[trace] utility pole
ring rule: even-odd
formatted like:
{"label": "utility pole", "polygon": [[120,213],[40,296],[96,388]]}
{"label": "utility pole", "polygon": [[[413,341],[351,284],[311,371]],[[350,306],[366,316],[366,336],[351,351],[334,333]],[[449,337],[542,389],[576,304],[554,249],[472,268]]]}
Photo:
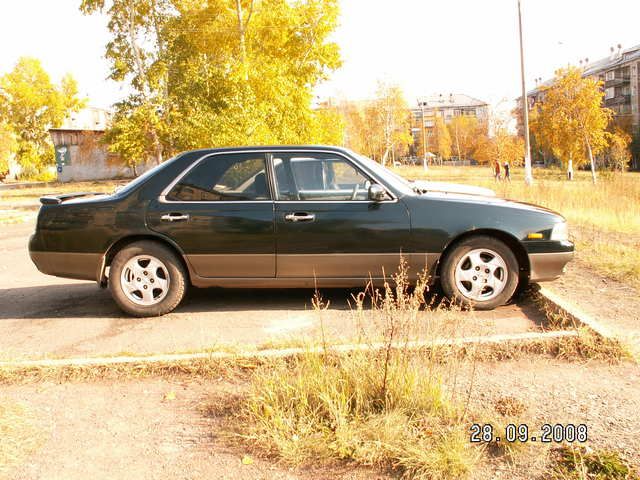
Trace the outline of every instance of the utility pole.
{"label": "utility pole", "polygon": [[521,75],[522,99],[523,120],[525,141],[525,157],[524,161],[525,175],[525,183],[528,185],[532,185],[533,181],[531,161],[530,142],[528,110],[528,101],[526,92],[525,81],[524,54],[523,44],[522,25],[521,4],[521,0],[517,0],[518,8],[519,34],[520,45]]}
{"label": "utility pole", "polygon": [[424,105],[424,101],[419,101],[420,106],[421,110],[421,127],[423,139],[423,166],[424,170],[428,170],[427,161],[427,152],[426,137],[425,114]]}

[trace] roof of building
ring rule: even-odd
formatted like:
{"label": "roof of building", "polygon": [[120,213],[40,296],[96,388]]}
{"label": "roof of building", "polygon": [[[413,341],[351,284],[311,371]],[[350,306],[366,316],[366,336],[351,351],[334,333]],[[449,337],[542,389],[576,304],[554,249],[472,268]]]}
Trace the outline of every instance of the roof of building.
{"label": "roof of building", "polygon": [[488,103],[465,94],[454,93],[442,94],[443,93],[417,98],[419,106],[420,105],[424,104],[425,107],[437,108],[444,107],[460,107],[483,106],[487,106]]}
{"label": "roof of building", "polygon": [[[604,71],[610,70],[633,60],[640,59],[640,44],[626,49],[613,50],[611,54],[608,56],[586,64],[582,66],[584,76],[589,76],[597,74]],[[542,87],[549,86],[553,83],[553,79],[548,79],[543,82],[537,84],[535,88],[526,93],[528,95],[532,95],[538,92]]]}
{"label": "roof of building", "polygon": [[51,128],[50,131],[104,131],[106,128],[110,118],[111,114],[108,110],[96,107],[87,107],[79,111],[73,113],[68,117],[66,118],[61,126],[56,128]]}

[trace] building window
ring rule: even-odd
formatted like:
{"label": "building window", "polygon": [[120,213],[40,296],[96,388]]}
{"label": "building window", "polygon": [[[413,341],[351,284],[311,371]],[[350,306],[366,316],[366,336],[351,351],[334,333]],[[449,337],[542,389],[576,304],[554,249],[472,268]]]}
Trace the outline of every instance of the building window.
{"label": "building window", "polygon": [[[615,89],[614,87],[610,87],[605,89],[605,98],[608,99],[614,98],[615,94]],[[608,72],[607,73],[608,75]]]}
{"label": "building window", "polygon": [[622,87],[622,95],[629,95],[630,93],[630,86],[628,85],[626,85]]}
{"label": "building window", "polygon": [[606,72],[605,76],[605,80],[611,80],[615,79],[615,71],[613,70]]}

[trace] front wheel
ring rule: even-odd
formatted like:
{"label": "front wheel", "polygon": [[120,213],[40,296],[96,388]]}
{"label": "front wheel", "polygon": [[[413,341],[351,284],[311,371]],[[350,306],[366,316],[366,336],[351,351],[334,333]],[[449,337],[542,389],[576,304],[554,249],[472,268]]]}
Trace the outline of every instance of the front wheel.
{"label": "front wheel", "polygon": [[508,302],[517,288],[519,279],[519,268],[517,260],[511,249],[501,241],[492,237],[484,236],[477,236],[464,240],[454,247],[444,260],[441,270],[441,283],[446,296],[464,305],[470,305],[479,310],[489,310]]}
{"label": "front wheel", "polygon": [[182,300],[185,294],[186,286],[186,273],[182,264],[175,254],[168,248],[156,242],[150,241],[139,241],[128,245],[118,252],[112,261],[109,272],[109,289],[114,300],[124,312],[137,317],[161,316],[174,310]]}

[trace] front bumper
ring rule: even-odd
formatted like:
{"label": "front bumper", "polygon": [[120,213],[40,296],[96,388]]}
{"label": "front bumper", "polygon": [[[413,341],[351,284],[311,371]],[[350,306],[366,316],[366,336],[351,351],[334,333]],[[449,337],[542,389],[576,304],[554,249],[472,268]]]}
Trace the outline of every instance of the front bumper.
{"label": "front bumper", "polygon": [[539,282],[555,280],[564,272],[566,264],[574,258],[574,251],[567,251],[563,252],[539,253],[529,253],[530,271],[530,281],[535,282]]}

